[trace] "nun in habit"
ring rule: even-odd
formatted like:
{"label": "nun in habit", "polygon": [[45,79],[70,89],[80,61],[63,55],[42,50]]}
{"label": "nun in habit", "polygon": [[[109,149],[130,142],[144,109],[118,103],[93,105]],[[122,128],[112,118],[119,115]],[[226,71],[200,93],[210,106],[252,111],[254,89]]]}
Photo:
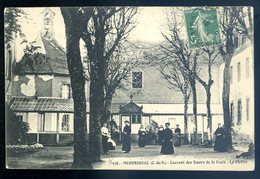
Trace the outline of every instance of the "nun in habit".
{"label": "nun in habit", "polygon": [[170,128],[170,123],[166,123],[165,125],[166,127],[163,132],[162,141],[161,154],[174,154],[173,141],[173,132]]}
{"label": "nun in habit", "polygon": [[126,151],[123,153],[129,153],[131,150],[131,135],[130,137],[131,133],[131,127],[129,125],[129,121],[125,121],[125,126],[123,130],[123,140],[122,151]]}
{"label": "nun in habit", "polygon": [[224,129],[221,125],[222,124],[218,123],[218,127],[215,132],[214,135],[216,136],[214,148],[214,151],[223,152],[226,150],[226,133]]}
{"label": "nun in habit", "polygon": [[138,132],[139,137],[138,140],[138,146],[140,147],[144,147],[146,144],[146,131],[143,126],[142,124]]}

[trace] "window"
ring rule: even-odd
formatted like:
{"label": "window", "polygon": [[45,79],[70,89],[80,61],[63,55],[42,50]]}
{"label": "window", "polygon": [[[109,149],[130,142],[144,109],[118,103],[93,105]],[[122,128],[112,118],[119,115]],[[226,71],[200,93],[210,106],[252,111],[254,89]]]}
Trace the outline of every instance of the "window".
{"label": "window", "polygon": [[141,115],[132,115],[132,124],[141,124]]}
{"label": "window", "polygon": [[7,104],[9,104],[12,98],[12,95],[10,93],[6,93],[6,100]]}
{"label": "window", "polygon": [[142,88],[142,72],[132,72],[132,88]]}
{"label": "window", "polygon": [[239,46],[238,41],[238,36],[235,36],[234,39],[234,45],[235,49],[238,48],[238,44]]}
{"label": "window", "polygon": [[239,61],[237,64],[237,78],[239,82],[241,79],[241,63]]}
{"label": "window", "polygon": [[244,34],[243,33],[241,39],[242,43],[241,41],[242,45],[246,43],[246,35]]}
{"label": "window", "polygon": [[242,120],[242,106],[241,99],[239,99],[237,103],[237,125],[240,125]]}
{"label": "window", "polygon": [[250,111],[249,113],[250,107],[250,98],[247,98],[246,101],[246,120],[249,121],[250,115]]}
{"label": "window", "polygon": [[38,128],[40,132],[46,131],[45,130],[45,114],[43,113],[39,113],[39,128]]}
{"label": "window", "polygon": [[39,114],[38,112],[38,131],[41,132],[52,132],[56,131],[56,129],[54,125],[53,127],[52,120],[53,122],[52,115],[54,113],[47,113],[49,112],[44,113],[40,112]]}
{"label": "window", "polygon": [[65,99],[70,99],[71,98],[71,94],[70,85],[68,84],[63,84],[62,89],[62,98]]}
{"label": "window", "polygon": [[233,67],[231,65],[230,70],[230,84],[234,83],[233,82]]}
{"label": "window", "polygon": [[234,104],[232,101],[230,105],[230,109],[231,123],[235,122],[234,121]]}
{"label": "window", "polygon": [[249,58],[246,58],[246,78],[249,78]]}
{"label": "window", "polygon": [[69,115],[68,114],[64,114],[62,120],[62,131],[67,132],[69,131]]}
{"label": "window", "polygon": [[23,116],[21,115],[17,115],[17,118],[19,122],[23,122]]}

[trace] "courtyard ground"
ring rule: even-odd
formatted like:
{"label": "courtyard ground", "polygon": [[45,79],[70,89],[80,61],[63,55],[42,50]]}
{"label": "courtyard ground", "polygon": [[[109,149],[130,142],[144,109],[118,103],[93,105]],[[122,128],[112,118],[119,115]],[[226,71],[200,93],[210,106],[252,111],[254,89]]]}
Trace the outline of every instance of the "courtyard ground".
{"label": "courtyard ground", "polygon": [[[236,147],[236,151],[229,153],[227,152],[221,153],[213,151],[213,148],[207,148],[200,146],[184,145],[180,147],[175,147],[175,155],[160,155],[160,145],[148,145],[142,148],[132,144],[132,149],[130,153],[125,154],[121,149],[121,146],[116,146],[116,150],[110,151],[108,155],[101,155],[101,162],[93,163],[93,169],[148,169],[179,170],[194,170],[192,169],[206,170],[210,169],[229,170],[235,167],[235,169],[248,170],[253,169],[254,165],[254,159],[236,159],[235,155],[248,150],[245,148],[240,148]],[[7,168],[32,169],[70,169],[73,159],[73,146],[49,146],[34,153],[24,155],[15,157],[7,157],[6,162]]]}

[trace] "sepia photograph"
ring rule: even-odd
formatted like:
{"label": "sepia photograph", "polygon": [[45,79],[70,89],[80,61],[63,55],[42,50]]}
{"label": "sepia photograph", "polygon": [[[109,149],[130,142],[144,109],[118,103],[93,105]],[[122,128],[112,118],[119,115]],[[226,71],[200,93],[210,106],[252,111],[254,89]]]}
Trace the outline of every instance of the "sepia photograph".
{"label": "sepia photograph", "polygon": [[139,6],[88,6],[86,7],[6,7],[4,11],[4,50],[5,96],[5,129],[6,169],[12,169],[134,170],[231,171],[255,171],[254,54],[254,9],[250,6]]}

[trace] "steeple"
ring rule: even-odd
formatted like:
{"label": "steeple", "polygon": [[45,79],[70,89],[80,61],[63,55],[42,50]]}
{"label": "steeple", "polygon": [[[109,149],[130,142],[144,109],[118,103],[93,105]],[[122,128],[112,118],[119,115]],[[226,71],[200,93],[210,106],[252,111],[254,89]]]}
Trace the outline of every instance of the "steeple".
{"label": "steeple", "polygon": [[55,15],[55,12],[49,8],[45,8],[43,12],[42,13],[43,21],[43,25],[42,36],[46,37],[44,38],[49,38],[53,36],[54,35],[53,26],[53,22],[54,24],[53,20]]}

